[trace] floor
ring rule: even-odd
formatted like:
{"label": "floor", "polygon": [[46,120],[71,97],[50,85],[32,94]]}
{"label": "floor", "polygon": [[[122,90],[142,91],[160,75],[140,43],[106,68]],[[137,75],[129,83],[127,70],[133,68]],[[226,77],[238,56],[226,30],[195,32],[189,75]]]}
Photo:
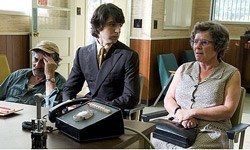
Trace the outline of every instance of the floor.
{"label": "floor", "polygon": [[[250,93],[247,93],[246,96],[244,104],[242,120],[242,123],[250,123]],[[158,103],[156,107],[147,107],[144,109],[144,113],[146,113],[153,112],[158,110],[162,110],[164,109],[163,106],[163,102],[161,101],[159,102]],[[244,144],[243,148],[246,149],[250,149],[250,126],[246,131],[245,135]],[[235,147],[235,149],[239,149],[237,148],[238,144],[236,142]]]}

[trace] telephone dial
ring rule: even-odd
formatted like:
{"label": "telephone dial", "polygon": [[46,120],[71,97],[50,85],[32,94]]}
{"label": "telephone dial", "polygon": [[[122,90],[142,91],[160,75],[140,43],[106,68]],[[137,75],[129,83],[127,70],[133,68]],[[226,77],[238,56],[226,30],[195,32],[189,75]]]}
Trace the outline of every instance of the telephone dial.
{"label": "telephone dial", "polygon": [[[122,113],[121,109],[104,103],[100,101],[93,99],[83,98],[78,99],[69,100],[57,105],[49,110],[49,119],[51,122],[55,122],[55,125],[61,132],[79,142],[91,141],[95,140],[111,138],[120,136],[120,135],[124,134],[124,125]],[[77,105],[75,109],[69,110],[66,108],[73,105]]]}

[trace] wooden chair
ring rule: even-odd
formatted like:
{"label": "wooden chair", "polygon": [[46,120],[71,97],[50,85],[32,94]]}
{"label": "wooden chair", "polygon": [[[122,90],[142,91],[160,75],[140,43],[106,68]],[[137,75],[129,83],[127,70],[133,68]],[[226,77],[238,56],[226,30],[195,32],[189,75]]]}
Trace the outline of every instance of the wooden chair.
{"label": "wooden chair", "polygon": [[0,54],[0,67],[1,71],[0,76],[0,84],[2,84],[2,83],[11,72],[10,69],[6,55]]}

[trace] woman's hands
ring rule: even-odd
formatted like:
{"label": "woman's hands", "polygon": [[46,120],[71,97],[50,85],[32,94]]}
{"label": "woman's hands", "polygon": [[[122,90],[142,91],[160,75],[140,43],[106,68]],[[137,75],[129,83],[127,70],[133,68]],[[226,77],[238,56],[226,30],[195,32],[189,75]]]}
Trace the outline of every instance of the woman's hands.
{"label": "woman's hands", "polygon": [[197,119],[193,118],[189,119],[188,119],[181,122],[181,123],[184,128],[193,128],[197,126],[198,124],[198,123]]}
{"label": "woman's hands", "polygon": [[198,122],[196,118],[192,117],[193,116],[192,113],[193,115],[192,109],[178,109],[178,112],[177,110],[174,117],[175,119],[173,120],[179,123],[185,128],[193,128],[197,126],[198,124]]}

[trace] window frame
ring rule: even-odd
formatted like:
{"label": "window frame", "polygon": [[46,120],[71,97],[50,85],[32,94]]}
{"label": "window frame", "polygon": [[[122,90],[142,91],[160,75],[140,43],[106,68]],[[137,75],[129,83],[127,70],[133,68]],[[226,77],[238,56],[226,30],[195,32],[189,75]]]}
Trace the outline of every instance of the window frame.
{"label": "window frame", "polygon": [[[189,0],[191,1],[191,4],[188,10],[188,8],[183,8],[187,6],[184,4],[188,1],[186,0],[165,0],[164,9],[164,15],[163,28],[172,30],[171,29],[175,30],[176,29],[185,30],[189,30],[190,27],[192,23],[192,14],[193,0]],[[187,18],[189,19],[186,24],[181,21],[181,24],[175,23],[172,22],[179,22],[175,20],[173,21],[173,19],[169,25],[169,23],[167,17],[167,15],[169,15],[171,20],[171,18],[182,18],[181,20],[183,20],[183,18]],[[177,3],[181,3],[182,4],[179,8],[177,5]],[[170,9],[173,8],[172,11],[173,12],[167,10]],[[179,10],[184,10],[186,11],[181,11],[182,13],[179,12]],[[171,14],[167,14],[168,12],[172,13]],[[173,9],[177,7],[178,7],[177,9]],[[173,2],[169,2],[170,1],[171,1]],[[168,4],[170,3],[170,5]]]}
{"label": "window frame", "polygon": [[[27,6],[28,7],[24,9],[24,10],[28,10],[27,9],[29,6],[29,11],[23,11],[19,9],[20,10],[10,9],[3,9],[0,7],[0,14],[9,15],[18,15],[25,16],[29,16],[31,15],[32,1],[33,0],[27,0],[25,1],[21,0],[17,0],[15,1],[21,2],[23,1],[24,3],[22,4],[27,5],[27,2],[30,2],[30,5]],[[1,1],[3,3],[7,1],[5,0],[0,0],[0,5],[1,5]],[[2,5],[2,6],[6,6],[7,5]],[[13,1],[12,4],[14,3]]]}
{"label": "window frame", "polygon": [[[230,24],[235,25],[235,24],[239,25],[240,24],[245,25],[249,25],[250,22],[250,18],[249,21],[249,22],[243,21],[238,21],[240,20],[236,21],[231,21],[219,20],[215,20],[214,17],[215,5],[215,1],[217,0],[211,0],[211,4],[210,15],[210,20],[213,21],[218,22],[224,24]],[[232,1],[236,2],[234,0]]]}
{"label": "window frame", "polygon": [[30,16],[30,14],[25,13],[21,11],[17,11],[5,10],[0,10],[0,14],[3,15],[15,15],[26,16]]}

